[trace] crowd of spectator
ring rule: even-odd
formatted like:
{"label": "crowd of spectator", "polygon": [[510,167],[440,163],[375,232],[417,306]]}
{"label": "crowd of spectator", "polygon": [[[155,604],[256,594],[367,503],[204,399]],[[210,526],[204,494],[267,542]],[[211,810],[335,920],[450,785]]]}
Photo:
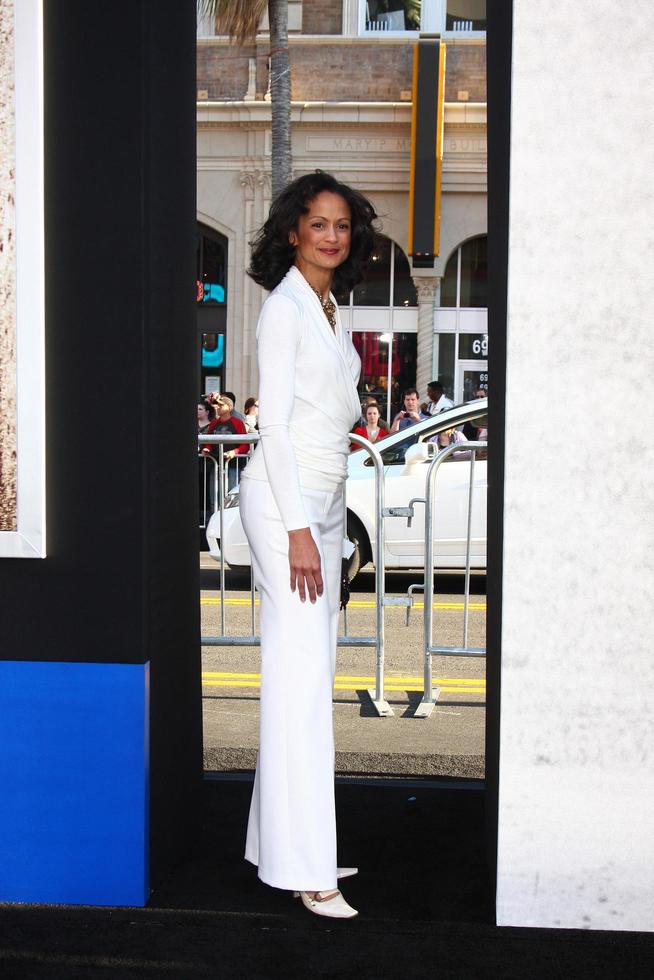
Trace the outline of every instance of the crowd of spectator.
{"label": "crowd of spectator", "polygon": [[[389,430],[381,420],[381,406],[375,397],[368,397],[363,401],[361,415],[357,426],[352,430],[353,434],[363,436],[373,443],[391,434],[405,429],[425,419],[435,416],[448,409],[454,407],[454,402],[445,393],[444,385],[437,379],[427,385],[427,400],[421,403],[418,390],[414,387],[406,388],[402,394],[403,407],[394,417]],[[448,430],[439,434],[430,441],[438,442],[441,448],[452,443],[486,438],[487,434],[485,429],[481,430],[468,421],[462,427]],[[489,394],[486,389],[478,388],[474,394],[475,399],[485,397]],[[360,448],[352,442],[351,451]]]}
{"label": "crowd of spectator", "polygon": [[[258,405],[258,398],[248,398],[245,403],[243,414],[235,410],[235,396],[233,392],[212,392],[199,397],[197,407],[198,435],[217,435],[222,433],[244,435],[257,431]],[[224,446],[223,457],[227,464],[227,489],[231,490],[238,482],[239,470],[245,463],[251,447],[251,443],[245,442],[240,444]],[[214,499],[212,473],[205,464],[200,467],[200,511],[206,511],[208,505],[213,508]],[[218,444],[198,444],[198,454],[201,460],[210,457],[218,459],[219,453]]]}
{"label": "crowd of spectator", "polygon": [[[403,407],[394,417],[390,428],[382,421],[380,402],[373,396],[365,398],[361,407],[361,417],[352,432],[376,443],[391,434],[405,429],[418,422],[438,414],[452,407],[454,403],[446,394],[443,384],[437,379],[427,385],[427,399],[421,403],[418,390],[414,387],[406,388],[402,394]],[[197,406],[198,434],[216,434],[220,433],[249,434],[258,431],[259,402],[257,397],[248,397],[244,404],[243,414],[235,410],[235,394],[227,391],[222,393],[212,392],[199,397]],[[472,423],[467,422],[460,428],[449,429],[432,438],[441,448],[452,443],[487,438],[486,429],[481,430]],[[247,442],[224,450],[224,457],[228,464],[229,489],[238,481],[238,463],[244,464],[251,447]],[[199,456],[218,456],[217,446],[204,445],[198,447]],[[488,391],[480,388],[475,391],[475,398],[487,397]],[[352,443],[352,451],[360,447]]]}

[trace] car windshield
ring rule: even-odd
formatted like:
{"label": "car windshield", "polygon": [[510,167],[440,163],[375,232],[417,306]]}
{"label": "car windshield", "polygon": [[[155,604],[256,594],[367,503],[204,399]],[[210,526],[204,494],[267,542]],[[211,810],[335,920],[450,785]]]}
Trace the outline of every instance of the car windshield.
{"label": "car windshield", "polygon": [[[404,464],[407,449],[419,440],[430,440],[439,432],[452,426],[451,414],[448,412],[448,419],[443,419],[440,425],[435,418],[430,425],[420,424],[416,426],[417,431],[412,430],[410,436],[408,433],[403,439],[386,446],[382,442],[379,446],[384,466]],[[488,425],[487,411],[483,409],[476,414],[472,414],[462,421],[457,422],[456,427],[462,431],[468,439],[476,439],[479,429],[487,429]],[[367,459],[364,465],[373,466],[372,459]]]}

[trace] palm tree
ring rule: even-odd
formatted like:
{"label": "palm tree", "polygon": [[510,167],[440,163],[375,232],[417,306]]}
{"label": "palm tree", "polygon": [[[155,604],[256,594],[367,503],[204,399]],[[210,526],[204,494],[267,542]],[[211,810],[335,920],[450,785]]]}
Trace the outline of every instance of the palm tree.
{"label": "palm tree", "polygon": [[198,0],[199,10],[208,16],[217,18],[218,30],[227,34],[240,44],[255,38],[258,27],[267,7],[269,16],[270,36],[272,135],[272,193],[273,199],[292,178],[290,102],[290,67],[288,45],[288,0]]}

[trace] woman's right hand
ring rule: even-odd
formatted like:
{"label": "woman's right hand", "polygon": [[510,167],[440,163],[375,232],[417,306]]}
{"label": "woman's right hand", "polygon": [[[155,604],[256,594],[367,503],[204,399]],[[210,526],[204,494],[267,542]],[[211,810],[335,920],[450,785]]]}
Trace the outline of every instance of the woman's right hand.
{"label": "woman's right hand", "polygon": [[306,601],[307,592],[312,603],[323,594],[323,578],[322,580],[320,554],[311,533],[310,527],[289,531],[289,549],[290,583],[291,591],[295,593],[296,587],[302,602]]}

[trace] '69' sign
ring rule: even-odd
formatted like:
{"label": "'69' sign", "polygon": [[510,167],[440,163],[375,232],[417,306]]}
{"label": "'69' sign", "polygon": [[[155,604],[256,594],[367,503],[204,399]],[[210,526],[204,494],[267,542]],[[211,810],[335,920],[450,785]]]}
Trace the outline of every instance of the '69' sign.
{"label": "'69' sign", "polygon": [[485,360],[488,356],[488,334],[459,334],[459,358],[462,360],[471,360],[476,359]]}

